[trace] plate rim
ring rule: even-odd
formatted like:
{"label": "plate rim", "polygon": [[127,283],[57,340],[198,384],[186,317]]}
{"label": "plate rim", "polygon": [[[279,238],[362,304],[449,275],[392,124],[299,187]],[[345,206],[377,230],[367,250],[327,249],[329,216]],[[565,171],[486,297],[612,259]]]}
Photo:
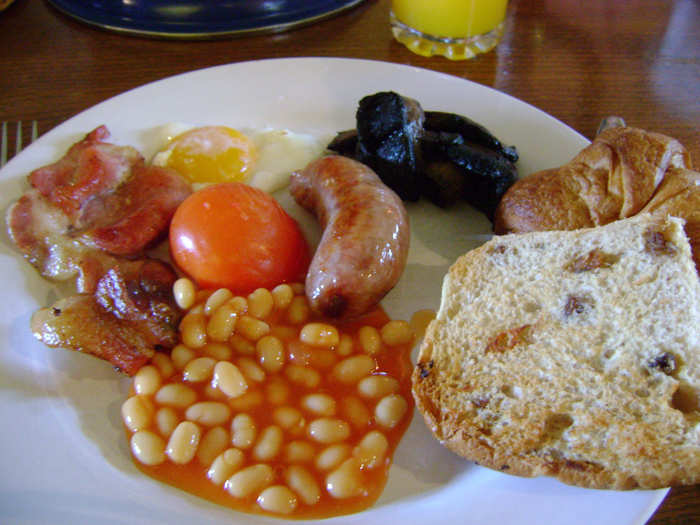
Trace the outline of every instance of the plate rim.
{"label": "plate rim", "polygon": [[159,39],[184,40],[201,40],[235,38],[265,34],[279,33],[303,27],[334,17],[357,6],[367,0],[342,0],[342,4],[326,10],[320,10],[308,16],[293,18],[286,22],[255,24],[249,27],[224,26],[220,29],[212,30],[206,30],[202,24],[197,26],[185,24],[182,29],[169,28],[172,24],[163,24],[144,22],[139,22],[124,16],[113,18],[105,13],[96,12],[90,13],[86,8],[82,8],[81,3],[73,0],[47,0],[50,5],[63,14],[84,24],[111,32],[131,36],[138,36]]}

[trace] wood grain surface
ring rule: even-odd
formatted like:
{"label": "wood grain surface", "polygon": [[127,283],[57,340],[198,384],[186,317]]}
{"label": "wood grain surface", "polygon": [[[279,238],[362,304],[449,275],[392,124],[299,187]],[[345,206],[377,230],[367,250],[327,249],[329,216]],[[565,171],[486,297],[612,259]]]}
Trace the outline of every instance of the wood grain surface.
{"label": "wood grain surface", "polygon": [[[255,59],[304,56],[347,57],[388,61],[432,69],[487,85],[538,107],[589,138],[593,137],[602,117],[619,114],[630,125],[668,134],[683,142],[697,164],[700,158],[700,4],[697,0],[510,0],[505,37],[496,50],[468,61],[451,61],[440,57],[426,58],[413,54],[391,38],[388,24],[389,0],[369,0],[337,16],[312,25],[282,33],[204,41],[167,40],[130,36],[105,31],[72,19],[42,0],[17,0],[0,14],[0,121],[38,120],[40,132],[45,132],[74,115],[114,95],[161,78],[209,66]],[[654,525],[684,525],[700,523],[700,491],[698,487],[674,488],[648,523]]]}

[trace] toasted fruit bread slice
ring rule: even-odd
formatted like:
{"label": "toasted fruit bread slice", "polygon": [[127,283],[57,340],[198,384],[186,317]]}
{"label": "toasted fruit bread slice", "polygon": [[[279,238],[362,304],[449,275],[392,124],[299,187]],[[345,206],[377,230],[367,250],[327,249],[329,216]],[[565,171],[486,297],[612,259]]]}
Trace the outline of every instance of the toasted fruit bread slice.
{"label": "toasted fruit bread slice", "polygon": [[416,405],[436,438],[453,452],[487,467],[520,476],[552,475],[567,483],[585,487],[614,489],[655,488],[700,482],[700,286],[681,219],[641,215],[596,228],[564,232],[541,232],[497,237],[458,259],[444,279],[440,309],[427,331],[412,378]]}

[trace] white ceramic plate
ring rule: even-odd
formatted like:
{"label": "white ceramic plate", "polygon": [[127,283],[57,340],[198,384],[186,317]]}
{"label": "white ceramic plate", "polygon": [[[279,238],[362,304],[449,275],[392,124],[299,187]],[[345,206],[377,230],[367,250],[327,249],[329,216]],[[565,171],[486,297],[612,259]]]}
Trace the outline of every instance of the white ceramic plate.
{"label": "white ceramic plate", "polygon": [[[0,469],[0,523],[51,523],[55,524],[162,523],[172,524],[259,523],[269,520],[220,507],[143,476],[133,465],[120,418],[120,406],[128,392],[129,380],[120,377],[105,363],[77,353],[50,349],[35,341],[28,330],[31,312],[54,301],[58,294],[11,246],[3,227],[0,245]],[[529,105],[491,89],[457,78],[406,66],[359,60],[308,58],[241,63],[192,72],[146,85],[101,103],[51,130],[6,165],[0,173],[0,206],[3,210],[26,189],[25,176],[30,170],[61,157],[68,146],[101,123],[110,127],[113,142],[137,146],[148,158],[156,150],[153,129],[168,122],[226,124],[242,128],[285,128],[329,138],[337,131],[354,127],[354,112],[361,96],[389,89],[417,99],[425,109],[463,113],[487,126],[506,143],[518,146],[520,175],[562,164],[587,144],[587,140],[560,122]],[[665,494],[665,490],[620,492],[577,489],[550,479],[522,479],[482,468],[449,453],[433,440],[420,417],[415,417],[397,451],[385,491],[374,508],[358,514],[331,519],[326,523],[477,524],[643,525]],[[444,211],[422,201],[408,206],[412,223],[411,251],[405,275],[382,304],[392,317],[407,319],[415,310],[439,307],[441,278],[454,258],[490,237],[490,223],[467,206]],[[315,222],[283,193],[278,196],[314,239],[318,232]]]}

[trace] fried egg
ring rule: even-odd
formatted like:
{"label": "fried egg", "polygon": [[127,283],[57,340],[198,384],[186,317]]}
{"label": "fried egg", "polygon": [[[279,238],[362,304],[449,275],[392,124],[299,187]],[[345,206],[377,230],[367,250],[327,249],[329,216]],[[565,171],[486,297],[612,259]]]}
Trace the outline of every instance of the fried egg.
{"label": "fried egg", "polygon": [[171,167],[179,172],[197,187],[220,182],[240,181],[270,193],[287,186],[292,171],[301,169],[324,152],[325,146],[319,139],[311,135],[298,133],[285,129],[239,130],[221,125],[195,127],[187,124],[172,123],[162,127],[158,132],[162,146],[153,158],[152,163],[159,166]]}

